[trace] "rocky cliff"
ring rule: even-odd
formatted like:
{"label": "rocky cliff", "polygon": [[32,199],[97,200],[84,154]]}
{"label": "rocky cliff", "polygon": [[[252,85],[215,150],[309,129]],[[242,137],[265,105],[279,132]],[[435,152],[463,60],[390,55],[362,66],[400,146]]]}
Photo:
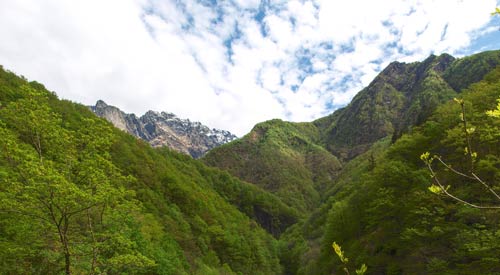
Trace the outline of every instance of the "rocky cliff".
{"label": "rocky cliff", "polygon": [[238,137],[226,130],[211,129],[199,122],[193,122],[188,119],[182,119],[171,113],[149,111],[139,118],[134,114],[127,114],[116,107],[106,104],[103,100],[98,100],[95,106],[89,108],[98,116],[104,118],[110,122],[116,127],[135,136],[147,141],[154,147],[167,146],[179,152],[191,155],[194,159],[202,156],[209,150],[216,147],[234,140]]}

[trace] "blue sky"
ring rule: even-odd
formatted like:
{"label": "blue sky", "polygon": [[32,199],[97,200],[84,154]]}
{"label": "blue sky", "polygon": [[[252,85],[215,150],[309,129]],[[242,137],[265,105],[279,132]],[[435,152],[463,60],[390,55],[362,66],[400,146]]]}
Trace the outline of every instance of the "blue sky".
{"label": "blue sky", "polygon": [[85,104],[94,104],[99,98],[126,111],[141,114],[148,110],[166,111],[241,135],[249,131],[254,124],[268,119],[277,118],[293,121],[309,121],[324,116],[345,105],[385,67],[392,61],[411,62],[425,59],[428,55],[446,53],[459,57],[480,51],[500,49],[500,16],[491,18],[490,14],[500,2],[496,0],[385,0],[381,1],[359,0],[293,0],[287,1],[273,0],[74,0],[2,0],[0,4],[0,64],[12,71],[43,83],[61,97]]}

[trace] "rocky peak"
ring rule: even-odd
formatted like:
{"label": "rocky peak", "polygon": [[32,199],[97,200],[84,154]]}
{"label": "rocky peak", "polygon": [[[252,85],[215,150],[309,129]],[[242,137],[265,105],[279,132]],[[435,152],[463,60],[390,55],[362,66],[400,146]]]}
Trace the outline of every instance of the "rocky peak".
{"label": "rocky peak", "polygon": [[95,103],[97,104],[94,106],[96,109],[100,109],[108,107],[108,106],[103,100],[99,100]]}
{"label": "rocky peak", "polygon": [[437,57],[437,61],[434,66],[433,69],[438,72],[441,73],[442,73],[451,66],[451,65],[456,59],[456,58],[448,54],[445,53]]}
{"label": "rocky peak", "polygon": [[193,122],[188,119],[184,119],[178,118],[174,113],[150,111],[146,112],[143,116],[139,117],[133,114],[127,114],[116,107],[106,104],[103,100],[98,100],[95,106],[90,106],[90,109],[97,115],[104,118],[120,129],[126,132],[149,142],[152,146],[157,147],[167,146],[179,152],[191,155],[194,159],[202,156],[211,149],[234,140],[238,137],[226,130],[211,129],[199,122]]}
{"label": "rocky peak", "polygon": [[[400,62],[392,62],[365,88],[354,97],[351,103],[335,115],[330,117],[330,123],[326,125],[324,136],[325,142],[331,151],[342,159],[350,159],[363,152],[376,141],[391,134],[394,140],[413,125],[417,125],[426,119],[437,105],[453,97],[456,93],[443,78],[443,74],[451,67],[455,60],[452,56],[444,54],[439,56],[433,55],[421,62],[404,63]],[[324,118],[320,123],[326,124]]]}
{"label": "rocky peak", "polygon": [[99,116],[104,117],[113,124],[113,125],[121,130],[129,132],[128,131],[127,124],[127,115],[117,108],[116,107],[107,105],[104,101],[100,100],[98,100],[95,106],[90,106],[91,110]]}

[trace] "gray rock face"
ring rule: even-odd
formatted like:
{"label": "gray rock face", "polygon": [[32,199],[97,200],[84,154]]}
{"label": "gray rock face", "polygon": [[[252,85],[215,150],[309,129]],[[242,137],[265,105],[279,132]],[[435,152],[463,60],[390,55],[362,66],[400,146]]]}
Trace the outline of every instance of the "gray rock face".
{"label": "gray rock face", "polygon": [[234,140],[238,137],[226,130],[211,129],[199,122],[193,122],[188,119],[181,119],[172,113],[149,111],[139,118],[134,114],[127,114],[116,107],[108,105],[100,99],[95,106],[90,106],[90,109],[98,116],[104,118],[110,122],[116,127],[130,134],[147,141],[154,147],[158,147],[167,146],[179,152],[191,155],[194,159],[202,156],[211,149]]}

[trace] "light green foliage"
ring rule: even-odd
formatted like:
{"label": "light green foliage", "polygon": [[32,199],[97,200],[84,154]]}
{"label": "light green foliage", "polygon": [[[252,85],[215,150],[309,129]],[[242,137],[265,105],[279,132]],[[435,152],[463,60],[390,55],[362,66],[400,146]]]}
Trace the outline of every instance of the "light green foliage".
{"label": "light green foliage", "polygon": [[438,194],[442,194],[442,190],[439,186],[432,184],[432,185],[428,187],[429,191],[431,191],[433,193]]}
{"label": "light green foliage", "polygon": [[[280,274],[277,241],[250,218],[258,219],[259,215],[274,215],[289,223],[298,215],[277,198],[257,188],[190,158],[165,149],[157,150],[114,128],[108,123],[92,114],[86,107],[59,100],[37,83],[30,83],[0,69],[0,271],[7,274],[59,274],[63,273],[82,274],[245,274],[249,269],[254,274]],[[260,207],[258,214],[251,209],[253,205]]]}
{"label": "light green foliage", "polygon": [[[477,98],[498,98],[498,73],[492,72],[500,62],[500,51],[491,51],[464,58],[456,59],[448,55],[432,56],[424,61],[407,64],[395,62],[389,66],[365,89],[359,93],[348,106],[312,123],[296,124],[275,120],[259,124],[243,139],[215,149],[203,161],[226,170],[230,173],[273,192],[287,204],[303,213],[310,212],[305,219],[290,227],[280,237],[280,249],[286,274],[328,274],[341,271],[331,258],[331,243],[340,240],[347,251],[354,251],[350,261],[358,266],[365,262],[370,268],[369,273],[376,274],[427,273],[423,270],[439,270],[441,261],[449,261],[452,250],[447,244],[453,242],[460,224],[444,219],[454,211],[442,206],[445,202],[427,189],[432,179],[419,158],[423,150],[429,150],[428,160],[445,153],[451,153],[453,167],[462,169],[471,163],[471,156],[475,167],[490,178],[498,178],[497,142],[500,138],[496,127],[483,127],[486,120],[489,126],[493,119],[485,116],[485,112],[494,108],[485,106],[479,108],[479,116],[467,117],[468,123],[466,130],[471,139],[471,147],[463,140],[464,128],[459,117],[461,104],[443,104],[451,100],[472,84],[481,80],[467,94],[483,91]],[[317,171],[326,171],[319,164],[303,166],[304,148],[324,148],[339,158],[341,168],[332,173],[323,173],[326,185],[311,184],[315,189],[320,191],[319,204],[305,207],[299,194],[308,194],[303,198],[316,198],[315,192],[310,192],[310,175]],[[470,197],[478,196],[477,192],[470,192],[466,183],[448,177],[443,183],[444,190],[451,192],[457,191]],[[464,105],[468,114],[481,103],[471,101],[464,95]],[[425,226],[417,224],[420,218],[428,221]],[[410,246],[418,246],[418,250],[410,250]],[[384,138],[377,148],[373,145]],[[467,146],[467,154],[464,162],[464,150]],[[426,206],[426,211],[420,209],[421,204]],[[406,232],[406,239],[401,237],[402,232]],[[435,221],[440,226],[430,226]],[[476,142],[482,145],[477,150]],[[432,255],[437,255],[431,264]],[[464,258],[453,260],[459,263]]]}
{"label": "light green foliage", "polygon": [[346,264],[348,263],[348,259],[349,258],[345,257],[344,253],[339,245],[335,242],[333,242],[332,246],[335,252],[339,258],[342,263]]}
{"label": "light green foliage", "polygon": [[[497,211],[472,209],[443,196],[447,191],[471,202],[488,204],[494,202],[475,181],[449,172],[472,170],[497,193],[500,189],[500,120],[488,111],[496,112],[495,100],[500,96],[500,69],[492,70],[500,61],[500,52],[488,52],[454,61],[450,56],[431,57],[422,63],[393,64],[347,107],[313,123],[290,123],[274,120],[257,125],[249,135],[240,140],[217,149],[203,161],[225,169],[230,173],[207,167],[200,162],[166,149],[154,149],[97,118],[83,106],[60,100],[37,83],[29,82],[1,69],[0,77],[0,270],[7,274],[60,274],[64,272],[98,274],[337,274],[344,272],[342,262],[361,267],[354,271],[359,274],[499,274],[499,220]],[[438,196],[428,190],[431,180],[426,164],[436,165],[433,172],[439,176],[441,186],[431,187]],[[337,240],[349,254],[349,261],[338,245],[341,262],[332,256],[332,244]],[[440,104],[461,92],[459,103]],[[440,165],[440,156],[445,156],[448,166]],[[345,162],[341,163],[328,150],[340,156]],[[251,183],[241,181],[228,173],[242,177]]]}
{"label": "light green foliage", "polygon": [[366,264],[362,264],[362,266],[358,269],[355,270],[356,274],[361,275],[365,274],[367,270],[367,268]]}
{"label": "light green foliage", "polygon": [[[143,269],[154,266],[154,262],[136,252],[131,253],[123,247],[133,245],[133,241],[126,236],[128,228],[122,220],[128,216],[127,212],[135,211],[137,207],[131,199],[131,194],[120,187],[123,183],[132,179],[122,176],[111,162],[105,152],[111,144],[109,129],[91,125],[100,123],[87,119],[82,121],[82,131],[76,133],[60,126],[63,124],[61,117],[51,110],[46,96],[28,86],[21,86],[26,97],[5,106],[0,112],[0,116],[5,123],[0,127],[2,150],[2,158],[5,162],[9,177],[2,179],[2,210],[21,219],[28,217],[32,218],[30,227],[41,233],[36,241],[41,242],[41,253],[48,251],[61,255],[60,259],[64,259],[64,265],[55,260],[46,264],[43,270],[48,271],[62,264],[66,274],[86,271],[93,273],[97,270],[106,271],[108,266],[117,258],[126,258],[132,270]],[[88,132],[88,128],[100,132]],[[113,245],[114,249],[109,251],[109,245]],[[17,135],[9,129],[16,129]],[[14,234],[25,234],[19,231]],[[116,234],[121,231],[125,234]]]}
{"label": "light green foliage", "polygon": [[500,118],[500,99],[497,99],[498,105],[497,103],[496,109],[492,110],[489,110],[485,113],[489,116],[497,118]]}
{"label": "light green foliage", "polygon": [[422,153],[422,156],[421,154],[420,158],[423,162],[427,164],[431,164],[434,158],[433,156],[431,159],[429,151],[424,153]]}
{"label": "light green foliage", "polygon": [[[335,242],[333,242],[332,246],[335,252],[340,260],[343,264],[344,265],[343,270],[347,273],[345,274],[350,274],[349,270],[347,266],[348,262],[348,259],[344,254],[341,247]],[[367,267],[366,264],[363,263],[358,269],[355,269],[355,273],[359,275],[363,275],[367,271]]]}
{"label": "light green foliage", "polygon": [[[475,171],[475,166],[477,162],[478,155],[476,151],[474,151],[472,144],[472,137],[475,132],[475,127],[469,127],[470,124],[466,117],[465,104],[465,100],[454,98],[454,101],[459,104],[461,108],[460,117],[460,124],[463,124],[462,131],[463,135],[461,138],[465,139],[464,155],[467,156],[470,161],[470,165],[468,168],[468,172],[462,172],[454,168],[440,157],[436,155],[430,158],[430,152],[423,153],[420,158],[426,165],[431,175],[433,182],[428,189],[433,193],[438,194],[445,195],[455,200],[471,207],[482,209],[486,209],[490,208],[499,209],[500,206],[486,206],[476,203],[472,203],[457,196],[449,192],[450,185],[446,186],[442,184],[441,180],[435,170],[433,163],[435,159],[439,164],[443,165],[449,172],[468,180],[473,180],[482,185],[486,190],[499,200],[497,203],[500,202],[500,195],[489,185],[478,176]],[[486,114],[494,117],[494,113],[491,115],[493,111],[487,111]]]}

